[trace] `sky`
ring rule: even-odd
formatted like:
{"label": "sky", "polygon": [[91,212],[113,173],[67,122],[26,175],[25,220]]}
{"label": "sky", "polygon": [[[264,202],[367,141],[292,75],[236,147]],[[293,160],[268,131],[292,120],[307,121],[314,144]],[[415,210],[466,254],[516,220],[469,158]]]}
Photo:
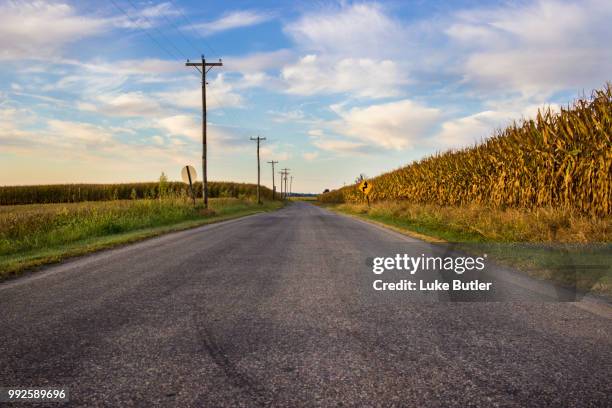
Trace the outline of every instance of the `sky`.
{"label": "sky", "polygon": [[186,59],[223,60],[223,67],[216,67],[207,74],[209,180],[257,182],[256,146],[249,138],[261,136],[262,183],[271,187],[272,171],[267,161],[277,160],[276,170],[288,167],[294,177],[293,192],[319,192],[352,183],[358,175],[376,176],[437,152],[469,146],[488,137],[515,120],[533,117],[541,106],[557,110],[612,80],[612,4],[609,0],[455,1],[214,1],[64,0],[56,1],[0,0],[0,185],[153,181],[164,171],[171,180],[180,180],[180,167],[191,163],[201,177],[201,82],[197,70],[185,66]]}

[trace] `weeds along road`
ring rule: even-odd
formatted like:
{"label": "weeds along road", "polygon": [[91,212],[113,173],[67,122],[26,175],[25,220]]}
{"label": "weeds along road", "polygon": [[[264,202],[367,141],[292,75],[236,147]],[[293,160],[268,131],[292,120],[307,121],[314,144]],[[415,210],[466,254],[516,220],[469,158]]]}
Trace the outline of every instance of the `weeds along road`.
{"label": "weeds along road", "polygon": [[416,250],[430,251],[430,245],[305,203],[295,203],[282,210],[185,231],[73,260],[0,285],[0,386],[67,386],[72,406],[186,406],[203,407],[238,406],[492,406],[608,406],[612,405],[612,320],[583,310],[570,303],[549,302],[536,293],[510,283],[499,292],[505,302],[453,302],[441,295],[413,295],[406,292],[375,292],[370,258]]}

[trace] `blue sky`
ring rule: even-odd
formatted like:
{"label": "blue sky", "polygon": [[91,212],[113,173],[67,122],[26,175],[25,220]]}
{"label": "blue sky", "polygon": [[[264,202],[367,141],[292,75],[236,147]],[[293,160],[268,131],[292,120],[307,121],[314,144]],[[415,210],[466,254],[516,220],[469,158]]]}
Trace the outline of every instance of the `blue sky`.
{"label": "blue sky", "polygon": [[[533,116],[542,105],[556,109],[608,82],[612,71],[612,2],[599,0],[574,2],[555,0],[517,1],[383,1],[379,2],[193,1],[0,1],[0,185],[49,183],[145,181],[157,179],[163,170],[172,179],[180,179],[180,167],[189,163],[200,169],[200,87],[198,73],[183,66],[186,58],[197,59],[203,52],[208,59],[223,58],[224,67],[212,70],[208,79],[209,179],[256,182],[255,144],[248,139],[259,134],[267,139],[262,146],[262,161],[277,160],[295,175],[294,191],[315,192],[352,182],[359,173],[374,176],[438,151],[470,145],[514,120]],[[271,169],[266,165],[262,167],[263,183],[271,186]]]}

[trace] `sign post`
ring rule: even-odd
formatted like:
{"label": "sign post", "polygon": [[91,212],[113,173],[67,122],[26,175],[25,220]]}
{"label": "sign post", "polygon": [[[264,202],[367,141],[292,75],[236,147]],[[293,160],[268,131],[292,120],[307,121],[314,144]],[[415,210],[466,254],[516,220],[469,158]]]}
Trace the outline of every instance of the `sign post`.
{"label": "sign post", "polygon": [[362,180],[358,187],[360,191],[364,194],[367,200],[368,206],[369,207],[370,205],[369,194],[372,188],[372,183],[366,180]]}
{"label": "sign post", "polygon": [[193,188],[193,182],[195,182],[197,175],[196,171],[194,167],[189,165],[187,165],[182,168],[181,174],[183,182],[188,183],[189,185],[190,191],[194,206],[195,206],[195,196]]}

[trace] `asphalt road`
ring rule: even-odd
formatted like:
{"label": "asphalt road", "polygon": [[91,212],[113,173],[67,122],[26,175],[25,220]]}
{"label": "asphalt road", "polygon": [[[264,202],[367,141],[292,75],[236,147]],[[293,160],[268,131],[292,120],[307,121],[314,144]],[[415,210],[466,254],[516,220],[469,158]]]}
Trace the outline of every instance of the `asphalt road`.
{"label": "asphalt road", "polygon": [[374,292],[371,257],[432,250],[430,245],[300,202],[281,210],[181,232],[69,261],[0,285],[0,386],[62,386],[70,389],[70,406],[178,406],[182,407],[267,406],[404,406],[408,407],[527,406],[612,406],[612,320],[568,303],[558,303],[509,280],[497,282],[499,302],[459,300],[440,293]]}

